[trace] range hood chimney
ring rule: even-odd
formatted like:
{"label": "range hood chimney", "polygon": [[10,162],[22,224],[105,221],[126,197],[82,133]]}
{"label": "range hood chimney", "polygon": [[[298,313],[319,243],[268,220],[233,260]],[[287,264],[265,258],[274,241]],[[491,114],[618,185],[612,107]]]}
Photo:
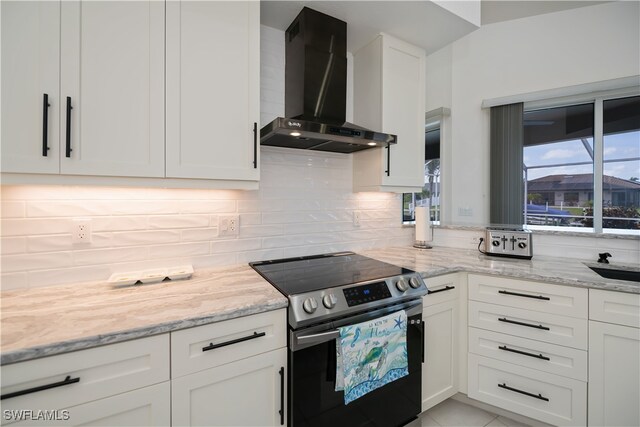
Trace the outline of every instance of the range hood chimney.
{"label": "range hood chimney", "polygon": [[344,153],[350,153],[366,149],[386,146],[397,142],[397,136],[373,131],[345,122],[346,104],[346,87],[347,75],[346,40],[347,30],[345,22],[308,8],[304,7],[285,33],[286,54],[285,77],[285,118],[279,117],[261,129],[261,145]]}

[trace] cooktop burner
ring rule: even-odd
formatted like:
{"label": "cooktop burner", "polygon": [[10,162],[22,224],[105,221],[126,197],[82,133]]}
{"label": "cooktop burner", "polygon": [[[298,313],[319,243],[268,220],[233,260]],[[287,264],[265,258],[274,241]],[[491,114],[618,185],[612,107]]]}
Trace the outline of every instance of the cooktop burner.
{"label": "cooktop burner", "polygon": [[249,263],[256,271],[289,299],[289,323],[294,328],[332,319],[348,314],[421,297],[427,293],[427,288],[419,274],[414,271],[350,252],[341,252],[321,255],[256,262]]}
{"label": "cooktop burner", "polygon": [[400,267],[350,252],[336,253],[249,263],[253,268],[282,293],[286,296],[361,282],[412,273],[413,271]]}

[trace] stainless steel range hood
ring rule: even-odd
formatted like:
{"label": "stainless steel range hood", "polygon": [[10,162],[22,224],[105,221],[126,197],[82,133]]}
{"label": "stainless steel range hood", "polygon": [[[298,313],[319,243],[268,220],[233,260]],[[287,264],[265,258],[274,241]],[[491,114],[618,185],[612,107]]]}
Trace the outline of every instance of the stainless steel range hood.
{"label": "stainless steel range hood", "polygon": [[285,100],[285,114],[287,118],[277,118],[261,129],[261,145],[344,153],[348,153],[397,143],[397,136],[369,130],[345,121],[347,68],[346,49],[346,26],[345,22],[305,7],[296,18],[286,31]]}

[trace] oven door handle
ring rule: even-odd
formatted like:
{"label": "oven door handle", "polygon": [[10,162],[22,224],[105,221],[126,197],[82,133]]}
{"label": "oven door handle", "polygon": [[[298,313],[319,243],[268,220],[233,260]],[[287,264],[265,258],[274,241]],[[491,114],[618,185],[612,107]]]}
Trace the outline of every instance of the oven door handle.
{"label": "oven door handle", "polygon": [[327,332],[298,336],[296,338],[297,344],[302,345],[317,344],[336,339],[340,337],[340,331],[336,329]]}

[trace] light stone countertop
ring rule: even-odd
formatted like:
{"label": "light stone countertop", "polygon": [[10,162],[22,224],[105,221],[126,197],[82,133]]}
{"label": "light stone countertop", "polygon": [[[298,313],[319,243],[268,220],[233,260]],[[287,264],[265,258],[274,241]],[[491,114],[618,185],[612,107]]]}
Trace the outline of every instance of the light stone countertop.
{"label": "light stone countertop", "polygon": [[[246,264],[231,267],[196,271],[191,279],[146,285],[117,288],[107,284],[68,285],[24,290],[5,291],[0,294],[0,361],[1,365],[153,335],[287,307],[287,299]],[[640,294],[640,284],[602,278],[592,271],[580,260],[534,256],[532,260],[502,258],[483,255],[474,250],[468,250],[438,247],[426,250],[409,247],[394,247],[362,251],[363,255],[420,272],[426,278],[459,271],[500,275],[565,285]]]}
{"label": "light stone countertop", "polygon": [[246,264],[224,268],[196,271],[191,279],[117,288],[107,284],[80,284],[21,290],[5,291],[0,294],[0,354],[0,365],[83,349],[167,332],[282,308],[287,306],[287,299]]}
{"label": "light stone countertop", "polygon": [[441,247],[435,247],[431,249],[418,249],[411,247],[393,247],[395,248],[375,249],[361,252],[363,255],[420,272],[425,279],[435,276],[458,271],[500,275],[517,278],[578,287],[599,289],[640,294],[640,283],[603,278],[588,268],[589,265],[605,268],[623,268],[640,271],[640,265],[607,264],[600,264],[573,259],[535,256],[531,260],[499,257],[484,255],[475,250],[457,249]]}

